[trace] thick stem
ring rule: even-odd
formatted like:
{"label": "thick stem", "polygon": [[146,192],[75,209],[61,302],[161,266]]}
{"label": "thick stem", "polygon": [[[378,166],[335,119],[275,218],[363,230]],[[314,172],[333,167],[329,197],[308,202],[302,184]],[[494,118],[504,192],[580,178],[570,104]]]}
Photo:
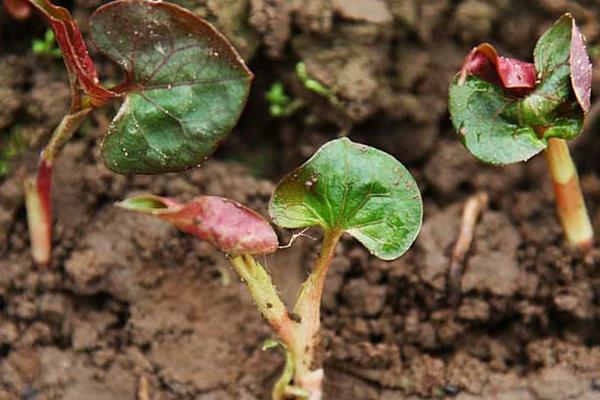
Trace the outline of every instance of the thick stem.
{"label": "thick stem", "polygon": [[263,317],[271,326],[278,335],[284,344],[289,347],[293,341],[293,331],[292,327],[293,323],[290,317],[287,309],[280,297],[278,292],[266,270],[249,255],[243,255],[234,257],[230,259],[231,264],[247,286],[250,293],[258,309]]}
{"label": "thick stem", "polygon": [[49,263],[51,254],[52,224],[51,190],[53,163],[63,146],[79,127],[92,109],[88,108],[65,116],[54,132],[50,141],[41,155],[36,178],[27,178],[24,183],[28,225],[30,236],[32,255],[35,262],[39,265],[45,266]]}
{"label": "thick stem", "polygon": [[30,235],[31,252],[35,263],[42,266],[47,266],[50,260],[51,250],[51,238],[52,216],[50,193],[51,186],[52,166],[42,157],[38,167],[37,176],[34,178],[27,178],[24,183],[25,199],[26,206],[28,227]]}
{"label": "thick stem", "polygon": [[323,369],[316,365],[315,352],[319,345],[320,315],[321,300],[325,282],[326,276],[338,242],[341,235],[338,231],[325,232],[321,252],[315,263],[313,271],[302,286],[293,312],[300,318],[300,322],[293,328],[296,333],[294,344],[290,350],[294,356],[295,365],[294,385],[310,392],[309,400],[320,400],[322,396],[322,389]]}
{"label": "thick stem", "polygon": [[64,145],[73,135],[81,125],[93,108],[85,108],[66,115],[55,130],[50,140],[43,153],[42,157],[46,159],[49,163],[53,163],[60,153]]}
{"label": "thick stem", "polygon": [[[320,314],[321,300],[327,273],[337,245],[342,232],[334,231],[325,233],[321,252],[315,263],[312,273],[303,284],[300,290],[294,311],[294,317],[290,316],[266,270],[249,255],[237,256],[229,260],[247,286],[259,310],[264,318],[278,335],[286,348],[287,365],[284,373],[274,388],[273,395],[273,400],[282,400],[290,396],[312,400],[320,400],[322,396],[323,369],[316,365],[315,352],[319,344]],[[294,385],[290,386],[291,370],[293,370]]]}
{"label": "thick stem", "polygon": [[[293,374],[293,359],[294,355],[288,350],[294,343],[293,323],[286,307],[282,301],[267,271],[250,255],[243,255],[229,259],[232,265],[243,281],[246,285],[256,305],[264,319],[268,322],[279,337],[286,354],[286,365],[283,373],[274,386],[272,393],[272,400],[285,400],[287,396]],[[265,348],[273,347],[271,345],[266,345]]]}
{"label": "thick stem", "polygon": [[550,138],[548,141],[548,147],[545,153],[549,168],[556,198],[558,215],[565,235],[569,243],[585,251],[589,250],[592,246],[593,242],[593,230],[585,204],[580,186],[577,172],[573,161],[570,155],[566,141],[562,139]]}

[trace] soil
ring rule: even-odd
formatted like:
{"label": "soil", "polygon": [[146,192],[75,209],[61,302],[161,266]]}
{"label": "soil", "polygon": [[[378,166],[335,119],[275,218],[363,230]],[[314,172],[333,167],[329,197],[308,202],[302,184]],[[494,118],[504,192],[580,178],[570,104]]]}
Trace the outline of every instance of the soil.
{"label": "soil", "polygon": [[[226,260],[217,251],[163,223],[115,209],[114,202],[141,191],[187,199],[199,193],[228,196],[264,214],[276,179],[306,158],[321,144],[341,133],[391,152],[411,169],[423,192],[425,215],[424,227],[414,247],[398,261],[378,261],[356,242],[344,237],[334,260],[323,300],[323,356],[326,373],[325,399],[386,400],[435,398],[555,400],[600,398],[600,246],[583,255],[564,246],[543,157],[502,169],[479,165],[454,138],[446,110],[447,86],[463,57],[476,42],[491,41],[505,54],[526,58],[540,33],[563,11],[574,12],[592,48],[598,44],[600,8],[594,1],[542,0],[527,2],[512,0],[331,0],[180,0],[183,4],[209,19],[230,36],[257,75],[251,99],[239,126],[216,156],[199,169],[163,176],[118,176],[109,172],[98,159],[98,143],[114,110],[97,111],[73,141],[67,145],[56,167],[54,198],[54,252],[50,268],[40,270],[33,265],[29,251],[21,182],[35,167],[37,153],[68,106],[69,93],[61,60],[30,54],[30,41],[46,31],[38,19],[15,23],[0,8],[0,71],[0,134],[17,130],[33,147],[12,163],[11,174],[0,179],[0,399],[143,399],[146,387],[150,399],[266,399],[283,363],[282,353],[261,350],[261,343],[272,335],[242,285],[228,268]],[[458,233],[462,207],[469,195],[485,190],[491,200],[476,227],[474,241],[465,263],[459,304],[451,305],[447,295],[449,256]],[[318,248],[316,242],[303,236],[290,247],[264,260],[289,304]],[[600,231],[600,153],[593,124],[573,146],[587,202],[596,230]],[[276,80],[284,83],[289,93],[309,104],[289,118],[270,118],[263,95]],[[294,74],[295,62],[304,61],[310,75],[331,89],[336,99],[333,103],[304,89]],[[77,0],[64,3],[82,23],[101,0]],[[106,61],[99,62],[102,75],[117,80],[118,72]],[[597,73],[593,90],[599,93],[600,77]],[[291,233],[280,232],[283,243]]]}

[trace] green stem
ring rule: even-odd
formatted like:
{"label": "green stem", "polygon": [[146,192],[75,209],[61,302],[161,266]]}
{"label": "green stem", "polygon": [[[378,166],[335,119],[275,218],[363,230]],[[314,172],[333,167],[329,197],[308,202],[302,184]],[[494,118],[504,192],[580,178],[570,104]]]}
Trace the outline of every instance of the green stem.
{"label": "green stem", "polygon": [[[330,231],[325,233],[321,251],[315,263],[313,270],[301,287],[294,311],[295,318],[291,318],[276,289],[267,271],[250,255],[237,256],[230,259],[231,264],[245,283],[261,314],[278,335],[286,352],[286,369],[275,385],[272,394],[272,400],[283,400],[290,397],[320,400],[322,396],[323,369],[315,362],[315,353],[319,343],[320,317],[321,300],[328,270],[341,234],[339,231]],[[294,385],[290,385],[293,375]]]}
{"label": "green stem", "polygon": [[272,400],[283,400],[291,398],[305,399],[309,396],[308,392],[298,387],[290,385],[294,375],[294,357],[288,348],[286,344],[277,340],[268,339],[263,346],[263,351],[274,347],[279,346],[284,350],[285,356],[285,365],[282,374],[275,384],[272,393]]}
{"label": "green stem", "polygon": [[59,125],[55,130],[49,142],[44,151],[43,156],[48,162],[52,163],[58,156],[64,145],[73,135],[81,125],[85,119],[92,110],[92,108],[85,108],[73,113],[68,114],[64,117]]}
{"label": "green stem", "polygon": [[234,257],[230,259],[231,264],[247,286],[250,293],[255,302],[258,309],[263,317],[271,326],[281,339],[286,346],[290,346],[293,341],[292,321],[289,316],[288,311],[281,299],[278,292],[273,283],[270,276],[264,268],[250,255],[243,255]]}
{"label": "green stem", "polygon": [[[283,373],[274,386],[272,393],[272,400],[286,400],[288,391],[293,374],[293,359],[294,355],[288,350],[294,342],[293,322],[290,317],[287,309],[280,297],[278,292],[266,270],[251,255],[243,255],[229,259],[232,265],[243,281],[246,285],[256,305],[264,319],[270,324],[281,340],[281,344],[286,353],[286,364]],[[265,349],[273,346],[271,345],[265,345]]]}
{"label": "green stem", "polygon": [[320,311],[322,295],[328,270],[341,234],[339,231],[326,231],[323,240],[321,251],[316,261],[312,272],[302,286],[293,312],[301,318],[300,323],[295,326],[295,341],[291,350],[294,356],[295,364],[294,386],[297,386],[310,392],[309,400],[319,400],[322,395],[321,385],[323,376],[323,371],[321,367],[316,365],[315,354],[319,344],[320,338],[319,332],[320,328]]}

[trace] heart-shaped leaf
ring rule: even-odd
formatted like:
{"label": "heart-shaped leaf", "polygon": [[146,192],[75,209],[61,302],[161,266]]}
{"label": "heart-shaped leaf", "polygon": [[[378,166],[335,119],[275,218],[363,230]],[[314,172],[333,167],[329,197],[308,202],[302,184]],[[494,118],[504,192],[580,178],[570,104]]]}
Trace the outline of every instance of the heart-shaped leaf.
{"label": "heart-shaped leaf", "polygon": [[230,199],[214,196],[200,196],[182,204],[172,199],[149,195],[141,195],[116,204],[122,208],[154,216],[173,224],[180,229],[212,244],[223,252],[232,256],[248,254],[252,255],[273,253],[278,247],[277,237],[273,229],[264,218],[252,210]]}
{"label": "heart-shaped leaf", "polygon": [[534,52],[534,63],[538,81],[534,89],[528,93],[517,93],[502,79],[489,79],[489,67],[481,67],[472,53],[468,56],[463,69],[450,85],[449,108],[453,124],[464,145],[478,159],[491,164],[506,164],[527,160],[547,147],[546,139],[554,137],[570,140],[581,132],[584,115],[589,109],[591,81],[591,67],[582,36],[571,15],[565,14],[539,39]]}
{"label": "heart-shaped leaf", "polygon": [[97,48],[120,66],[126,72],[126,82],[114,89],[126,97],[102,144],[102,155],[107,166],[115,172],[123,174],[153,174],[178,171],[198,165],[215,150],[236,124],[247,99],[252,75],[228,41],[208,23],[194,14],[176,5],[160,1],[117,0],[99,8],[91,18],[90,24],[92,39]]}
{"label": "heart-shaped leaf", "polygon": [[318,225],[330,232],[346,232],[355,237],[377,257],[388,260],[397,258],[405,252],[415,239],[421,225],[423,211],[420,193],[416,183],[406,168],[391,155],[371,147],[355,143],[346,138],[330,141],[322,147],[304,164],[282,179],[273,195],[269,207],[271,216],[277,225],[287,228],[298,228]]}

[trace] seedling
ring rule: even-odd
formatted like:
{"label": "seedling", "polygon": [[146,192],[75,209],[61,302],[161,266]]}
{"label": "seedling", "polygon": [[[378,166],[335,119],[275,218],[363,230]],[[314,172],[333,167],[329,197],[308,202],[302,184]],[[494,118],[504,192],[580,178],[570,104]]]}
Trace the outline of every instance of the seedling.
{"label": "seedling", "polygon": [[50,28],[45,32],[44,39],[34,39],[32,43],[32,50],[34,54],[42,55],[46,55],[57,58],[61,58],[61,51],[56,45],[54,33]]}
{"label": "seedling", "polygon": [[[269,91],[264,95],[269,104],[269,111],[272,116],[277,117],[286,117],[292,115],[307,104],[302,99],[296,98],[292,99],[285,91],[283,84],[280,82],[276,82],[270,87]],[[334,92],[315,79],[309,76],[304,62],[299,62],[295,65],[296,76],[305,89],[324,97],[334,106],[340,107],[340,102]]]}
{"label": "seedling", "polygon": [[286,117],[293,114],[305,105],[304,101],[298,98],[292,99],[285,91],[283,84],[280,82],[276,82],[270,87],[269,91],[264,95],[269,104],[269,113],[274,117]]}
{"label": "seedling", "polygon": [[478,159],[489,164],[501,165],[524,161],[545,150],[556,197],[558,213],[565,235],[569,243],[583,250],[589,249],[593,241],[593,231],[581,191],[576,169],[570,155],[566,141],[575,138],[582,130],[584,118],[590,108],[592,68],[585,46],[584,39],[571,15],[566,13],[540,38],[535,47],[533,64],[500,56],[490,44],[485,43],[474,48],[467,57],[462,68],[450,85],[449,108],[454,127],[465,147]]}
{"label": "seedling", "polygon": [[333,91],[325,86],[317,80],[309,76],[306,66],[304,62],[298,62],[296,65],[296,74],[298,78],[306,89],[313,92],[318,94],[326,98],[333,106],[340,107],[341,105],[339,100]]}
{"label": "seedling", "polygon": [[49,21],[62,53],[69,76],[72,98],[70,110],[56,129],[41,156],[37,177],[26,182],[26,201],[33,256],[37,264],[49,263],[51,248],[51,203],[50,198],[52,167],[64,144],[80,126],[92,110],[118,100],[122,103],[101,144],[101,152],[104,163],[112,171],[121,174],[155,174],[179,171],[199,165],[214,151],[235,125],[247,100],[252,74],[226,38],[200,17],[176,5],[160,1],[116,0],[98,8],[91,17],[89,29],[92,41],[97,49],[124,70],[125,81],[110,89],[102,85],[79,30],[67,9],[53,5],[49,0],[4,0],[7,10],[16,17],[25,18],[33,6]]}
{"label": "seedling", "polygon": [[183,204],[171,199],[148,195],[131,198],[118,204],[123,208],[151,215],[172,223],[181,229],[213,244],[224,253],[247,286],[261,314],[278,336],[278,340],[265,342],[265,349],[280,344],[286,352],[286,364],[283,373],[273,389],[272,396],[274,400],[297,398],[321,400],[323,371],[316,358],[319,344],[320,306],[326,275],[335,252],[336,246],[342,234],[348,233],[359,241],[374,255],[385,260],[397,259],[406,251],[417,236],[422,220],[422,204],[418,187],[406,168],[391,156],[379,150],[341,138],[326,144],[304,164],[283,178],[276,188],[269,204],[269,212],[274,222],[282,228],[307,228],[316,226],[322,229],[323,236],[321,249],[310,274],[299,290],[295,306],[290,312],[285,306],[266,269],[255,259],[254,255],[274,253],[278,247],[277,236],[267,221],[251,210],[238,203],[220,197],[202,196]]}
{"label": "seedling", "polygon": [[17,127],[15,127],[8,132],[0,132],[0,177],[7,175],[10,170],[10,162],[20,155],[23,151],[27,149],[27,142],[21,133],[21,130]]}

